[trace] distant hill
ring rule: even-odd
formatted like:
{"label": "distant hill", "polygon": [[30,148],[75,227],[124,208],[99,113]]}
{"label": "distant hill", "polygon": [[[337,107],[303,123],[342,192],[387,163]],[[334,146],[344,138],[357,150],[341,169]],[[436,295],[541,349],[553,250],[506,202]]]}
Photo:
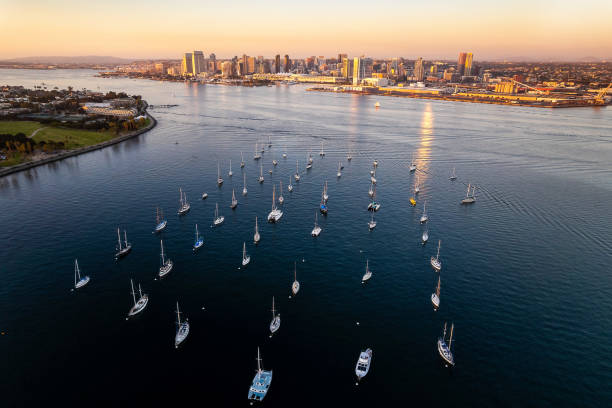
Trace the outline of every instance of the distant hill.
{"label": "distant hill", "polygon": [[53,64],[121,64],[130,63],[136,59],[129,59],[110,56],[91,56],[37,56],[17,58],[4,60],[1,62],[20,63],[30,63]]}

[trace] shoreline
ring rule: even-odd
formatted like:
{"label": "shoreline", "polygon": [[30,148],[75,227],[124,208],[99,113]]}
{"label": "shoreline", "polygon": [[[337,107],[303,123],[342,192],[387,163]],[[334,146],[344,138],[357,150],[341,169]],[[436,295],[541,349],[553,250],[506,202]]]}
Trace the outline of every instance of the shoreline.
{"label": "shoreline", "polygon": [[145,127],[123,135],[118,136],[110,140],[95,144],[52,155],[43,159],[31,161],[0,169],[0,178],[8,175],[46,164],[83,154],[117,144],[145,133],[154,128],[158,124],[155,118],[147,112],[145,112],[150,121],[149,125]]}

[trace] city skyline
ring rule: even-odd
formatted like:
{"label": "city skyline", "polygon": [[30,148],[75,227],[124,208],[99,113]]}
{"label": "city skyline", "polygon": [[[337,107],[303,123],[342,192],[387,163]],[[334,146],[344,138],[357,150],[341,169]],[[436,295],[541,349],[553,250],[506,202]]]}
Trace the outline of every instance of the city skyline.
{"label": "city skyline", "polygon": [[180,7],[159,1],[124,3],[113,0],[100,4],[84,4],[69,0],[47,4],[38,0],[25,3],[12,0],[1,0],[4,11],[0,16],[0,30],[5,37],[17,39],[0,45],[0,59],[58,55],[111,55],[116,57],[142,59],[153,58],[180,58],[180,50],[202,50],[205,54],[214,53],[221,59],[243,54],[272,56],[288,54],[300,58],[315,55],[333,56],[341,52],[353,56],[364,55],[375,58],[398,56],[416,59],[455,59],[458,48],[469,50],[481,60],[578,60],[589,57],[607,59],[612,57],[612,32],[605,18],[612,12],[612,3],[600,0],[587,0],[578,10],[567,1],[519,1],[510,11],[480,0],[474,0],[457,4],[444,0],[433,5],[413,4],[395,4],[385,0],[374,5],[361,1],[328,3],[316,1],[305,4],[285,4],[281,7],[268,0],[253,7],[251,3],[240,0],[230,4],[185,1]]}

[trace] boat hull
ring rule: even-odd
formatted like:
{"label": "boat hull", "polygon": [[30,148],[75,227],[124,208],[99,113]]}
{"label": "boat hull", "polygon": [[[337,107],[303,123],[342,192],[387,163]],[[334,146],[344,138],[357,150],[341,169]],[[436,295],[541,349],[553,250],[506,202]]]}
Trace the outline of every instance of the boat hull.
{"label": "boat hull", "polygon": [[128,314],[129,317],[134,316],[140,313],[145,309],[148,304],[148,297],[147,295],[143,295],[138,301],[130,310]]}
{"label": "boat hull", "polygon": [[272,378],[272,371],[266,371],[262,370],[256,374],[252,382],[252,384],[249,390],[248,397],[249,400],[262,401],[266,395],[268,391],[271,384]]}
{"label": "boat hull", "polygon": [[438,351],[441,358],[447,363],[452,366],[456,365],[455,364],[454,361],[454,357],[452,353],[444,340],[440,338],[438,341]]}
{"label": "boat hull", "polygon": [[189,333],[190,327],[188,322],[183,322],[185,323],[181,323],[181,325],[177,331],[177,332],[175,336],[175,348],[178,348],[179,345],[185,341]]}
{"label": "boat hull", "polygon": [[90,277],[88,276],[86,276],[82,278],[75,284],[75,289],[77,289],[81,288],[89,283],[90,279]]}
{"label": "boat hull", "polygon": [[167,260],[165,264],[159,268],[159,272],[158,274],[160,278],[165,276],[169,273],[170,273],[173,267],[173,263],[171,260]]}

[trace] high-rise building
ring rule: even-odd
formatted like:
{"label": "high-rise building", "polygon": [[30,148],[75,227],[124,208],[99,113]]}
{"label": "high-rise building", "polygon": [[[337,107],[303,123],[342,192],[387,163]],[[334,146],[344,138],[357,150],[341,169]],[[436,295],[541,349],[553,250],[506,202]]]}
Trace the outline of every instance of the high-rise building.
{"label": "high-rise building", "polygon": [[342,62],[341,72],[341,76],[348,79],[352,79],[353,75],[353,60],[352,60],[347,57],[343,57]]}
{"label": "high-rise building", "polygon": [[192,72],[194,76],[202,72],[206,72],[206,64],[204,55],[202,51],[193,51],[192,58]]}
{"label": "high-rise building", "polygon": [[208,71],[213,73],[216,72],[217,68],[216,59],[216,55],[213,53],[212,52],[209,56],[208,67]]}
{"label": "high-rise building", "polygon": [[222,75],[224,78],[228,78],[232,76],[233,74],[233,63],[230,61],[226,61],[222,63]]}
{"label": "high-rise building", "polygon": [[185,53],[182,60],[181,67],[181,71],[182,75],[193,75],[192,57],[192,53]]}
{"label": "high-rise building", "polygon": [[353,85],[357,85],[361,83],[363,79],[371,77],[372,72],[373,62],[371,58],[359,57],[355,57],[353,61]]}
{"label": "high-rise building", "polygon": [[419,57],[414,66],[414,76],[417,82],[422,82],[424,78],[424,74],[425,70],[424,69],[424,65],[422,57]]}
{"label": "high-rise building", "polygon": [[275,57],[275,73],[280,73],[281,71],[280,55],[278,53]]}
{"label": "high-rise building", "polygon": [[256,60],[255,57],[248,57],[247,62],[247,72],[251,74],[256,72],[256,66],[255,68],[256,62],[255,64]]}
{"label": "high-rise building", "polygon": [[348,58],[348,55],[346,54],[339,53],[338,56],[337,62],[338,64],[342,64],[345,58]]}
{"label": "high-rise building", "polygon": [[460,75],[464,75],[465,66],[467,57],[467,53],[463,52],[462,51],[459,55],[457,66],[457,73]]}
{"label": "high-rise building", "polygon": [[289,57],[290,56],[286,54],[284,57],[284,62],[283,66],[284,68],[284,72],[288,72],[287,73],[291,71],[291,61]]}
{"label": "high-rise building", "polygon": [[466,57],[464,65],[464,71],[463,75],[467,76],[471,76],[472,74],[472,66],[473,54],[471,53],[466,53]]}

